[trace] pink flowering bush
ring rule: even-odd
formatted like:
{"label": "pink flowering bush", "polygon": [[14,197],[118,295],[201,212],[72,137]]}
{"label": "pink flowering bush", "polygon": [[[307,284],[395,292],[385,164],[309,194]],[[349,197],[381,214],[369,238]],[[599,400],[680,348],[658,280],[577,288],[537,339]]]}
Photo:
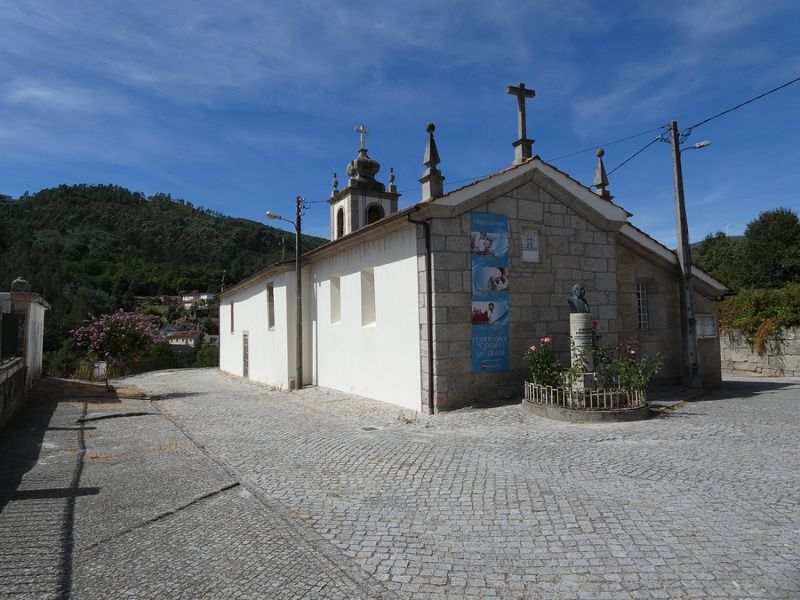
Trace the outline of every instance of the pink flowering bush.
{"label": "pink flowering bush", "polygon": [[121,310],[117,312],[89,318],[85,325],[72,332],[78,345],[84,348],[93,360],[106,362],[108,366],[121,367],[128,362],[146,354],[159,342],[157,317],[136,312],[125,312]]}
{"label": "pink flowering bush", "polygon": [[561,366],[556,359],[551,346],[552,341],[550,337],[542,337],[538,345],[531,345],[525,353],[524,357],[528,364],[529,369],[527,380],[532,383],[547,386],[557,387],[563,384],[563,378]]}

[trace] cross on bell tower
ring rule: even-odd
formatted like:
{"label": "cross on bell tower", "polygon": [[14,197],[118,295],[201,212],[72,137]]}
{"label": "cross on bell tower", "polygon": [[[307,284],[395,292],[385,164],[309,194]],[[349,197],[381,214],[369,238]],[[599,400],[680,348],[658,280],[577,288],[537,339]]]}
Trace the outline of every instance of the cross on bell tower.
{"label": "cross on bell tower", "polygon": [[526,125],[526,111],[525,102],[526,98],[533,98],[535,95],[535,91],[526,88],[524,83],[519,82],[518,86],[507,86],[506,92],[517,97],[518,107],[518,131],[519,139],[513,142],[515,150],[515,156],[514,163],[517,164],[532,157],[532,147],[534,140],[527,138]]}
{"label": "cross on bell tower", "polygon": [[365,126],[362,122],[356,129],[355,127],[355,132],[359,134],[360,140],[360,149],[365,149],[365,135],[369,134],[369,131],[365,127]]}

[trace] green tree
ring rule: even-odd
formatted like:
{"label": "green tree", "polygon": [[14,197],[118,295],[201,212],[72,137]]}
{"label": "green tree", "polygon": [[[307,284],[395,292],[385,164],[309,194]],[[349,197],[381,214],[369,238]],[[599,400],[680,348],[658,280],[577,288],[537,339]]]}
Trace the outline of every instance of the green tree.
{"label": "green tree", "polygon": [[714,234],[710,234],[700,243],[692,254],[693,260],[699,267],[733,289],[741,287],[744,274],[742,270],[743,240],[727,236],[724,232],[719,231]]}
{"label": "green tree", "polygon": [[795,212],[786,208],[780,208],[762,212],[757,219],[749,223],[745,232],[743,259],[744,258],[745,275],[744,286],[767,288],[780,287],[787,284],[800,281],[800,220]]}

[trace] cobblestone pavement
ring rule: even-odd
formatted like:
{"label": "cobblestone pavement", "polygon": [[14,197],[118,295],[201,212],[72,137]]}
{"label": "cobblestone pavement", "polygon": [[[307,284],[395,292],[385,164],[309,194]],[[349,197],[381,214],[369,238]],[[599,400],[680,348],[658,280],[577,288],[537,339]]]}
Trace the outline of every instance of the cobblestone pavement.
{"label": "cobblestone pavement", "polygon": [[128,380],[153,395],[157,405],[211,454],[289,514],[298,515],[298,525],[310,535],[324,539],[373,579],[402,598],[692,598],[697,597],[800,598],[800,440],[797,413],[800,403],[800,379],[731,381],[719,392],[650,421],[618,424],[574,425],[533,417],[520,406],[465,410],[419,418],[409,411],[327,390],[311,388],[298,393],[276,392],[208,370],[146,374]]}
{"label": "cobblestone pavement", "polygon": [[43,395],[0,439],[0,596],[40,598],[412,598],[800,598],[800,424],[800,379],[731,380],[720,392],[642,423],[574,425],[534,417],[519,406],[461,410],[431,417],[324,389],[278,392],[209,370],[155,372],[126,379],[122,386],[138,386],[152,398],[87,399],[85,391]]}

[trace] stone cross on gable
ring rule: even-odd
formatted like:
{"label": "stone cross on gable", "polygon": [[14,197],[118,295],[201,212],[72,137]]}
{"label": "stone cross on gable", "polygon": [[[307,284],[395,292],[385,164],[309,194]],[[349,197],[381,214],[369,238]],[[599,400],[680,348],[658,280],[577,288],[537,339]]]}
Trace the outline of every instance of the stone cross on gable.
{"label": "stone cross on gable", "polygon": [[518,130],[519,138],[512,144],[515,149],[515,158],[514,162],[518,163],[532,157],[532,144],[535,141],[527,138],[526,125],[526,113],[525,102],[526,98],[533,98],[535,95],[535,91],[526,88],[524,83],[519,82],[518,86],[507,86],[506,92],[517,97],[518,105]]}
{"label": "stone cross on gable", "polygon": [[369,131],[365,127],[365,126],[362,122],[356,129],[355,127],[355,132],[359,134],[360,138],[360,149],[365,149],[365,135],[369,134]]}

